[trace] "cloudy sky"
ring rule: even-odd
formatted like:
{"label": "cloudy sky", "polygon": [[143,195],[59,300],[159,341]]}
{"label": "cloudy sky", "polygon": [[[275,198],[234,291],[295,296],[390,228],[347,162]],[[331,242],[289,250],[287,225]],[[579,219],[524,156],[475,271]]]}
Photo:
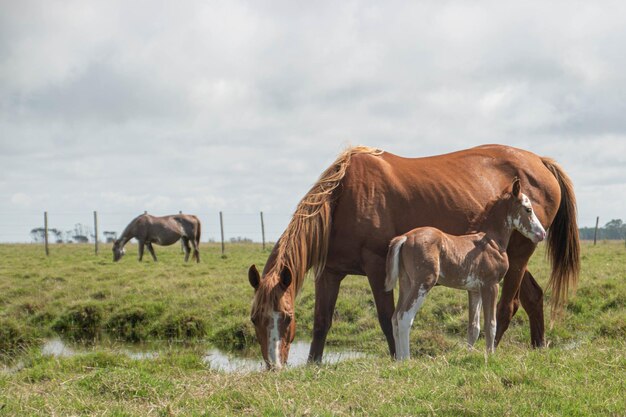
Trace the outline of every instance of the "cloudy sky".
{"label": "cloudy sky", "polygon": [[42,224],[42,211],[49,211],[51,226],[66,230],[78,222],[90,224],[93,210],[99,211],[101,230],[121,230],[131,218],[147,209],[150,213],[195,212],[206,221],[205,238],[218,237],[218,213],[223,210],[227,235],[260,238],[259,211],[264,211],[269,238],[274,240],[282,231],[299,199],[346,145],[365,144],[410,157],[438,154],[486,143],[509,144],[557,159],[574,180],[582,227],[626,217],[626,3],[620,1],[564,2],[440,1],[405,2],[191,1],[0,1],[0,241],[30,241],[29,230]]}

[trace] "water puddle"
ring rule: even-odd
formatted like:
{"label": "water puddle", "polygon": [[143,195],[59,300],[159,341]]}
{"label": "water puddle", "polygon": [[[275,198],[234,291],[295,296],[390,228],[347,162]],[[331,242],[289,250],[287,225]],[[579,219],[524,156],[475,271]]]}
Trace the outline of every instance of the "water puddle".
{"label": "water puddle", "polygon": [[[126,356],[134,360],[153,360],[159,356],[159,349],[153,350],[143,350],[134,345],[117,344],[110,346],[93,346],[89,348],[82,346],[70,346],[63,340],[56,338],[45,341],[41,349],[42,355],[60,358],[73,356],[102,350]],[[225,352],[215,348],[209,348],[202,358],[203,362],[212,369],[228,373],[237,372],[251,372],[265,370],[265,365],[258,350],[258,355],[253,358],[238,356],[234,354]],[[294,342],[291,346],[287,367],[294,367],[306,364],[309,352],[310,342]],[[350,359],[366,357],[365,353],[349,350],[335,350],[327,348],[324,354],[323,363],[331,364]]]}
{"label": "water puddle", "polygon": [[[211,369],[222,371],[227,373],[238,372],[248,372],[264,370],[265,365],[259,354],[259,359],[244,358],[225,353],[217,349],[210,349],[202,360],[209,365]],[[291,344],[287,367],[294,367],[301,366],[307,363],[310,343],[306,342],[295,342]],[[350,350],[333,351],[326,348],[322,362],[323,363],[331,364],[350,359],[366,357],[364,353]]]}

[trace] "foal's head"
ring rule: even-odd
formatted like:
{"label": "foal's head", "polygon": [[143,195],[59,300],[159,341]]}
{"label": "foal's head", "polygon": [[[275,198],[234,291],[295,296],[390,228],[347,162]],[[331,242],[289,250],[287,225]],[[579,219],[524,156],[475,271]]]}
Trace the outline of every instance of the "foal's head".
{"label": "foal's head", "polygon": [[256,335],[261,347],[263,357],[269,369],[280,369],[287,361],[290,346],[295,336],[294,297],[291,272],[286,266],[279,272],[269,271],[262,280],[256,267],[252,265],[249,269],[249,281],[255,291],[251,314],[251,319],[255,327]]}
{"label": "foal's head", "polygon": [[113,261],[116,262],[120,260],[124,255],[125,254],[125,250],[122,246],[120,240],[116,240],[113,245],[112,252],[113,250]]}
{"label": "foal's head", "polygon": [[507,220],[508,224],[524,236],[529,239],[534,243],[538,243],[544,239],[546,235],[545,230],[536,216],[530,200],[525,194],[521,192],[521,187],[519,178],[515,178],[512,183],[512,187],[509,210],[507,216]]}

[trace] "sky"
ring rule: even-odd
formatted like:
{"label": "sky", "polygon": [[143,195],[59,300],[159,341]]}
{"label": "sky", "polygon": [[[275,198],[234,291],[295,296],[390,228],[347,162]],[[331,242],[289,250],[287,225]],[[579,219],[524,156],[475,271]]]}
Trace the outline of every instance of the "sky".
{"label": "sky", "polygon": [[601,225],[616,217],[626,220],[626,2],[616,1],[556,1],[552,2],[464,1],[379,2],[373,1],[312,2],[290,1],[61,1],[0,0],[0,241],[30,242],[30,229],[43,225],[43,212],[48,211],[50,226],[69,231],[77,223],[91,225],[97,209],[100,229],[119,231],[135,216],[145,211],[159,216],[181,211],[198,214],[204,223],[203,239],[219,239],[219,211],[223,212],[226,239],[239,236],[261,240],[259,211],[264,212],[267,241],[278,238],[299,200],[345,146],[364,144],[408,157],[435,155],[487,143],[508,144],[556,159],[573,179],[578,203],[580,226],[593,226],[598,215]]}

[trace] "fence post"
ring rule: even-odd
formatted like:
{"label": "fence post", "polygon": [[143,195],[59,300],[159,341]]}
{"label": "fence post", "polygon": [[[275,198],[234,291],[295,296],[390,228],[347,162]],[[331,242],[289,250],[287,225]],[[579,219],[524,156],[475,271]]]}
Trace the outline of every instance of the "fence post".
{"label": "fence post", "polygon": [[260,215],[261,222],[262,236],[262,249],[265,250],[265,235],[264,220],[263,213],[261,210]]}
{"label": "fence post", "polygon": [[595,228],[594,235],[594,246],[596,245],[597,235],[599,220],[599,216],[597,216]]}
{"label": "fence post", "polygon": [[45,250],[46,256],[49,256],[48,237],[48,215],[46,210],[44,213],[44,238]]}
{"label": "fence post", "polygon": [[225,255],[224,233],[223,220],[223,215],[221,211],[219,213],[220,217],[220,221],[221,237],[221,243],[222,257],[226,256]]}
{"label": "fence post", "polygon": [[93,212],[94,216],[94,224],[95,244],[95,254],[97,257],[99,249],[98,245],[99,241],[98,237],[99,233],[98,228],[98,222],[97,211],[95,211]]}

